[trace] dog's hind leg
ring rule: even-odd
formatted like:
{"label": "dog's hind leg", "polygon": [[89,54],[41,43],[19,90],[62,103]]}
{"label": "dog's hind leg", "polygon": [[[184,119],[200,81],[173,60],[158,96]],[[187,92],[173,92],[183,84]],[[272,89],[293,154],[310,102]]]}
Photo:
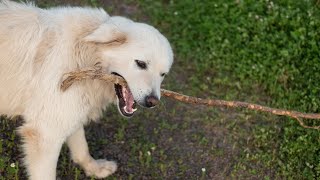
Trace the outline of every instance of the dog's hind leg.
{"label": "dog's hind leg", "polygon": [[48,135],[48,133],[44,133],[40,131],[44,129],[34,128],[37,126],[33,126],[23,125],[18,131],[22,137],[23,141],[23,148],[25,155],[24,162],[28,172],[28,174],[31,180],[56,180],[56,167],[60,150],[63,143],[64,139],[60,139],[56,137]]}
{"label": "dog's hind leg", "polygon": [[67,139],[67,143],[70,149],[72,158],[74,162],[80,165],[85,171],[87,176],[94,176],[98,178],[102,178],[106,177],[110,175],[116,171],[117,167],[116,163],[112,161],[108,161],[103,159],[98,160],[94,160],[90,154],[88,148],[87,142],[85,136],[84,129],[85,128],[81,127],[73,134]]}

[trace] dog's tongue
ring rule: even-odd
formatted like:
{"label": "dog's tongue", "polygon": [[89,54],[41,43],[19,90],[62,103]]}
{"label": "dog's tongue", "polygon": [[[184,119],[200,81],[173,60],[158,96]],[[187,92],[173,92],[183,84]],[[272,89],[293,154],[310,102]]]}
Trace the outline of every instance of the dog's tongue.
{"label": "dog's tongue", "polygon": [[122,90],[125,103],[125,111],[129,113],[133,113],[133,109],[134,99],[132,94],[129,88],[127,87],[122,87]]}

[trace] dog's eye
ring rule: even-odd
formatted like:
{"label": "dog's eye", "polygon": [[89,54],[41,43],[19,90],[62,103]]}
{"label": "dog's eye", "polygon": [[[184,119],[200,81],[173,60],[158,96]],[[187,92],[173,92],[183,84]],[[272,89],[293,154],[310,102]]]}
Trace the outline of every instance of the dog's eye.
{"label": "dog's eye", "polygon": [[135,61],[136,63],[139,68],[143,69],[147,69],[147,65],[144,61],[136,60]]}
{"label": "dog's eye", "polygon": [[167,74],[165,73],[161,73],[160,76],[163,77]]}

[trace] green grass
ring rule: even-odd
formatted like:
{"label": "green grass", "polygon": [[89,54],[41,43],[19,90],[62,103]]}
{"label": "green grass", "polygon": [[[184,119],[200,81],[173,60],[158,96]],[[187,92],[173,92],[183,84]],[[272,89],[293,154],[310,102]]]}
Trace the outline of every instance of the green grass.
{"label": "green grass", "polygon": [[[240,99],[248,101],[257,101],[278,107],[310,112],[319,112],[320,98],[320,88],[318,84],[320,77],[319,45],[320,34],[318,29],[320,25],[319,2],[310,0],[302,1],[281,1],[257,0],[236,1],[232,0],[198,1],[172,1],[167,5],[157,2],[141,2],[153,23],[162,27],[162,31],[166,33],[173,44],[176,52],[177,65],[191,73],[187,76],[188,89],[180,89],[193,95],[206,94],[215,97],[221,97],[227,99]],[[249,153],[249,158],[253,156],[255,160],[263,162],[277,169],[277,174],[281,176],[301,179],[320,178],[320,140],[318,131],[304,129],[298,126],[296,122],[287,121],[281,124],[280,134],[273,127],[261,128],[257,127],[254,131],[254,147],[258,149],[253,153]],[[274,143],[278,144],[274,152]]]}
{"label": "green grass", "polygon": [[[6,121],[5,117],[0,116],[0,169],[0,180],[13,179],[19,179],[19,175],[18,177],[20,163],[18,160],[21,156],[19,151],[16,143],[19,142],[18,138],[15,132],[14,133],[14,128],[19,125],[15,119],[12,120],[10,124],[6,123]],[[14,157],[11,156],[14,155]]]}
{"label": "green grass", "polygon": [[[261,0],[216,0],[194,1],[190,0],[178,1],[133,1],[129,0],[118,3],[103,1],[82,0],[76,1],[54,1],[38,0],[41,7],[48,7],[58,4],[73,4],[97,6],[103,6],[111,12],[147,22],[155,26],[168,37],[175,51],[175,62],[172,70],[164,83],[165,88],[182,92],[190,95],[253,102],[281,108],[293,109],[308,112],[319,112],[320,100],[320,88],[317,83],[320,78],[319,45],[320,41],[320,13],[319,0],[283,0],[279,1]],[[91,153],[97,158],[106,158],[118,161],[119,169],[116,174],[106,179],[172,179],[176,178],[205,179],[320,179],[320,140],[319,131],[304,129],[291,119],[242,110],[216,109],[183,105],[169,100],[164,100],[158,109],[148,110],[140,109],[137,115],[129,120],[121,118],[114,107],[109,108],[101,122],[91,124],[86,130]],[[0,178],[11,179],[24,176],[23,168],[18,165],[21,152],[17,150],[18,139],[13,130],[18,124],[0,119]],[[58,164],[58,176],[63,179],[86,179],[83,171],[69,160],[68,149],[64,146]],[[306,122],[312,126],[320,123]],[[11,163],[15,163],[16,167],[10,167]]]}

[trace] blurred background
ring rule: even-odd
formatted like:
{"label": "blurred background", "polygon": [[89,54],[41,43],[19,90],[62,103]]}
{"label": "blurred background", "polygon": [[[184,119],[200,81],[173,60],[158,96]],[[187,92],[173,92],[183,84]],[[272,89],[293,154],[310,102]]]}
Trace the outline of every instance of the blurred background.
{"label": "blurred background", "polygon": [[[283,0],[279,1],[263,0],[188,0],[181,1],[167,0],[160,1],[144,0],[37,0],[36,4],[43,8],[48,8],[59,5],[103,7],[110,15],[120,15],[155,26],[168,38],[174,48],[175,60],[172,70],[164,81],[163,88],[203,98],[215,98],[246,101],[270,106],[308,112],[320,112],[320,85],[320,50],[320,0]],[[301,128],[296,121],[288,118],[238,109],[209,108],[182,104],[162,97],[162,104],[154,110],[140,109],[132,119],[125,119],[120,116],[115,107],[110,107],[99,123],[92,123],[85,129],[91,154],[96,158],[105,158],[117,161],[120,169],[112,176],[106,179],[255,179],[320,179],[320,131]],[[18,117],[16,121],[7,121],[5,117],[0,117],[0,179],[27,179],[20,159],[22,155],[18,147],[21,141],[13,130],[21,123]],[[60,179],[88,179],[80,168],[70,160],[67,147],[63,147],[59,161],[57,174]],[[320,125],[319,123],[305,121],[309,125]]]}

